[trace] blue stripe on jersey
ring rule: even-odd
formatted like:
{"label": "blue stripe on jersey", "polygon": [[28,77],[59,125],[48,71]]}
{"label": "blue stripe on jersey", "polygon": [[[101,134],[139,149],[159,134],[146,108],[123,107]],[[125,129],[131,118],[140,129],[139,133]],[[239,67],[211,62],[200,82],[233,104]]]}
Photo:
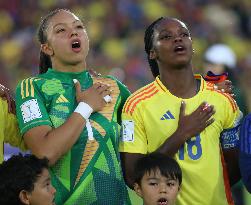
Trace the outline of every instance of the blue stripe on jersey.
{"label": "blue stripe on jersey", "polygon": [[171,112],[169,110],[167,113],[171,119],[175,119]]}

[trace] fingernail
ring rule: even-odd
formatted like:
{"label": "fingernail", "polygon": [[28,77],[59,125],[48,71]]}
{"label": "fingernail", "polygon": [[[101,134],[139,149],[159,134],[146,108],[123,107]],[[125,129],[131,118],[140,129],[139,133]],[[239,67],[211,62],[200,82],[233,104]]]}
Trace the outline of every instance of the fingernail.
{"label": "fingernail", "polygon": [[216,85],[214,85],[214,89],[217,90],[218,90],[218,86]]}
{"label": "fingernail", "polygon": [[225,90],[223,89],[220,90],[223,92],[225,92]]}
{"label": "fingernail", "polygon": [[204,110],[202,111],[209,109],[207,108],[211,106],[207,103],[206,103],[202,110]]}
{"label": "fingernail", "polygon": [[74,84],[75,84],[79,81],[77,79],[73,79]]}

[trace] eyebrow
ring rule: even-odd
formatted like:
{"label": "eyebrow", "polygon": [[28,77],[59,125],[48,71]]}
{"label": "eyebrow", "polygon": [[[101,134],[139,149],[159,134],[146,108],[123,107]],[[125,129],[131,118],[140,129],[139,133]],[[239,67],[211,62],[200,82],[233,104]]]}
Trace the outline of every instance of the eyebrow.
{"label": "eyebrow", "polygon": [[170,33],[172,32],[165,29],[161,29],[163,30],[159,31],[159,35],[163,34],[164,33]]}
{"label": "eyebrow", "polygon": [[[54,28],[60,25],[66,25],[68,23],[58,23],[54,25],[53,28]],[[79,20],[75,20],[71,23],[74,24],[77,22],[81,22],[81,23],[83,22]]]}
{"label": "eyebrow", "polygon": [[153,177],[149,177],[151,178],[147,178],[147,180],[158,180],[160,178]]}
{"label": "eyebrow", "polygon": [[[161,178],[155,177],[151,177],[147,178],[147,180],[158,180]],[[165,177],[167,181],[173,180],[176,181],[179,180],[171,177]]]}
{"label": "eyebrow", "polygon": [[50,175],[49,177],[46,177],[46,179],[44,179],[43,183],[46,183],[51,181]]}
{"label": "eyebrow", "polygon": [[[164,28],[158,32],[161,34],[163,32],[171,33],[171,31],[166,29],[167,28]],[[190,31],[185,27],[181,26],[177,29],[180,31],[184,30],[188,32]]]}

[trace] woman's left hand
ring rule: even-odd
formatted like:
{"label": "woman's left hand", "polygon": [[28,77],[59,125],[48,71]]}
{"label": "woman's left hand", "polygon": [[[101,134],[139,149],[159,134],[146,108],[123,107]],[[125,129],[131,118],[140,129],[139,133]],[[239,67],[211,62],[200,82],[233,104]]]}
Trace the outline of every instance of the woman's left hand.
{"label": "woman's left hand", "polygon": [[228,74],[229,73],[225,72],[220,74],[215,74],[211,71],[208,71],[204,78],[207,82],[210,82],[214,84],[214,90],[221,90],[222,92],[230,94],[233,97],[235,97],[233,93],[233,86],[231,81],[229,80],[227,80]]}
{"label": "woman's left hand", "polygon": [[15,102],[12,96],[11,95],[10,90],[4,86],[0,84],[0,97],[7,100],[8,106],[8,112],[15,114],[16,114]]}
{"label": "woman's left hand", "polygon": [[231,81],[230,80],[226,80],[221,82],[215,83],[214,88],[216,90],[221,90],[223,92],[228,93],[233,97],[234,97],[233,90],[233,86]]}

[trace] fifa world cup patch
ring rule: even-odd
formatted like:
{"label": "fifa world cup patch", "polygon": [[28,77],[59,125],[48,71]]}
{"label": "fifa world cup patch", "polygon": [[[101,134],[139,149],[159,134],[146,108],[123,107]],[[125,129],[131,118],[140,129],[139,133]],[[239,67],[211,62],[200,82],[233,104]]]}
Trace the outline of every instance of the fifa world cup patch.
{"label": "fifa world cup patch", "polygon": [[21,110],[24,123],[26,123],[32,120],[37,119],[42,117],[42,115],[39,107],[37,101],[37,99],[33,99],[29,100],[25,102],[20,106]]}
{"label": "fifa world cup patch", "polygon": [[133,142],[134,140],[134,122],[131,120],[122,120],[122,128],[121,141],[124,142]]}

